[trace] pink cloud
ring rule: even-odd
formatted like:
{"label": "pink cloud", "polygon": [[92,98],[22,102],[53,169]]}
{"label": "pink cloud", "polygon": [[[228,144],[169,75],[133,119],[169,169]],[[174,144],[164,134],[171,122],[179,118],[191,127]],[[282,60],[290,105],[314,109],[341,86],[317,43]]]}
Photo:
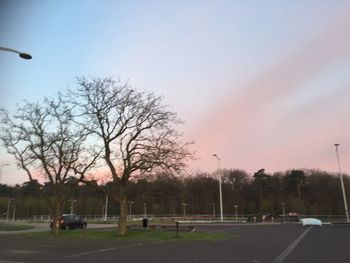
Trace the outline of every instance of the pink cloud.
{"label": "pink cloud", "polygon": [[[204,170],[216,168],[216,161],[210,156],[214,153],[221,155],[224,167],[233,168],[242,168],[252,172],[263,167],[272,170],[281,170],[303,166],[307,168],[318,168],[328,170],[335,170],[335,155],[332,151],[332,146],[335,140],[346,147],[346,143],[350,129],[350,125],[347,119],[348,115],[347,103],[350,93],[344,90],[329,90],[330,97],[317,102],[311,106],[293,114],[286,112],[279,106],[279,102],[288,99],[295,92],[302,93],[303,84],[315,77],[326,67],[341,59],[350,56],[350,36],[348,32],[350,25],[350,8],[346,8],[324,31],[318,33],[300,48],[268,68],[258,76],[253,77],[250,81],[240,88],[240,93],[234,93],[227,96],[219,105],[203,118],[191,134],[196,141],[196,149],[199,159],[193,166]],[[349,163],[349,157],[343,156],[344,163]],[[350,167],[344,167],[349,173]],[[343,151],[349,153],[347,148]]]}

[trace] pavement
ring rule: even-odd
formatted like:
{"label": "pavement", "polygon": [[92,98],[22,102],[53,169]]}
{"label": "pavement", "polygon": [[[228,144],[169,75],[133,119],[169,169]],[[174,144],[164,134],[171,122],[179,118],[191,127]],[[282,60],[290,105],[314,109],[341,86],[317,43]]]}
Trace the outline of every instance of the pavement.
{"label": "pavement", "polygon": [[0,235],[0,262],[82,262],[86,263],[93,262],[101,262],[170,263],[188,262],[215,263],[227,262],[252,263],[304,263],[308,262],[329,263],[346,263],[350,262],[350,225],[335,225],[303,227],[299,224],[251,225],[219,224],[215,225],[196,225],[196,231],[228,232],[232,234],[232,238],[214,242],[171,241],[167,242],[161,241],[128,241],[100,240],[52,238],[38,239],[24,238],[20,235]]}

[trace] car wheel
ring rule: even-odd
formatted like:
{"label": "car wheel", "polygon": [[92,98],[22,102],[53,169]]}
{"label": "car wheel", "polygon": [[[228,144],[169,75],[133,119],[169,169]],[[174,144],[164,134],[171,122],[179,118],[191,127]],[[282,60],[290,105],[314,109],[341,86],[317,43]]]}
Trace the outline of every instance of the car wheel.
{"label": "car wheel", "polygon": [[65,230],[68,230],[69,228],[68,224],[67,226],[66,224],[64,227]]}

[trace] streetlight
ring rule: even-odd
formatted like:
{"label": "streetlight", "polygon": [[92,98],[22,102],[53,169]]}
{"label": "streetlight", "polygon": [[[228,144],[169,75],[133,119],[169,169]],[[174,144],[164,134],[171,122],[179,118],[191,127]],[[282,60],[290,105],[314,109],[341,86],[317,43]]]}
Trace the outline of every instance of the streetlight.
{"label": "streetlight", "polygon": [[12,198],[7,198],[8,200],[7,210],[6,217],[6,222],[10,221],[9,220],[9,216],[10,212],[11,201],[13,201],[16,199]]}
{"label": "streetlight", "polygon": [[104,217],[104,221],[107,221],[108,211],[108,195],[105,195],[105,204]]}
{"label": "streetlight", "polygon": [[235,218],[236,224],[238,221],[238,215],[237,211],[238,205],[234,205],[235,211]]}
{"label": "streetlight", "polygon": [[181,204],[183,207],[183,216],[185,220],[186,213],[186,209],[187,203],[181,203]]}
{"label": "streetlight", "polygon": [[19,55],[21,58],[29,60],[33,58],[32,57],[30,54],[18,51],[14,49],[4,47],[0,47],[0,50],[5,51],[11,52],[19,54]]}
{"label": "streetlight", "polygon": [[286,203],[282,202],[282,213],[283,221],[284,223],[285,213],[285,204]]}
{"label": "streetlight", "polygon": [[74,214],[74,202],[78,202],[76,201],[78,200],[72,199],[67,200],[70,202],[70,214]]}
{"label": "streetlight", "polygon": [[129,207],[129,215],[130,219],[129,219],[131,222],[132,218],[132,204],[134,204],[134,202],[132,201],[128,201]]}
{"label": "streetlight", "polygon": [[215,203],[214,202],[212,203],[213,209],[213,220],[215,220],[216,213],[215,208]]}
{"label": "streetlight", "polygon": [[17,206],[13,205],[12,219],[12,221],[15,221],[16,207]]}
{"label": "streetlight", "polygon": [[221,159],[219,158],[217,154],[213,154],[213,156],[217,159],[218,163],[219,182],[219,189],[220,205],[220,214],[221,222],[223,222],[223,209],[222,192],[221,172],[220,163]]}
{"label": "streetlight", "polygon": [[347,200],[345,190],[341,168],[339,156],[338,147],[341,144],[336,143],[335,145],[334,143],[336,154],[338,164],[339,174],[339,175],[341,183],[342,192],[344,204],[345,210],[346,220],[348,224],[350,222],[348,208],[347,204]]}
{"label": "streetlight", "polygon": [[147,218],[147,205],[148,204],[144,203],[144,218]]}

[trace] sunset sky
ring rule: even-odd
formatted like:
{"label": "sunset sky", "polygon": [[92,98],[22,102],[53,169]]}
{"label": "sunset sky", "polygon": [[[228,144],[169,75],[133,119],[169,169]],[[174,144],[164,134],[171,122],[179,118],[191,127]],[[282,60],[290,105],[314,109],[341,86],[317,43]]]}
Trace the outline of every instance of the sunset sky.
{"label": "sunset sky", "polygon": [[[186,140],[195,140],[196,161],[189,163],[189,171],[202,171],[213,172],[217,167],[217,162],[212,156],[215,152],[221,159],[221,168],[239,168],[251,173],[263,168],[269,173],[295,168],[313,168],[334,172],[338,171],[334,143],[340,143],[339,153],[343,172],[350,173],[350,1],[330,0],[259,1],[209,0],[150,1],[66,0],[55,1],[33,0],[0,0],[0,46],[27,52],[33,56],[33,60],[24,60],[12,53],[0,51],[0,106],[12,111],[21,100],[38,101],[68,87],[75,88],[75,76],[110,77],[120,78],[139,90],[152,91],[164,97],[164,103],[169,105],[185,123],[181,128]],[[0,152],[0,164],[7,163],[12,165],[3,167],[1,183],[13,184],[28,181],[25,173],[17,170],[12,157],[1,147]]]}

